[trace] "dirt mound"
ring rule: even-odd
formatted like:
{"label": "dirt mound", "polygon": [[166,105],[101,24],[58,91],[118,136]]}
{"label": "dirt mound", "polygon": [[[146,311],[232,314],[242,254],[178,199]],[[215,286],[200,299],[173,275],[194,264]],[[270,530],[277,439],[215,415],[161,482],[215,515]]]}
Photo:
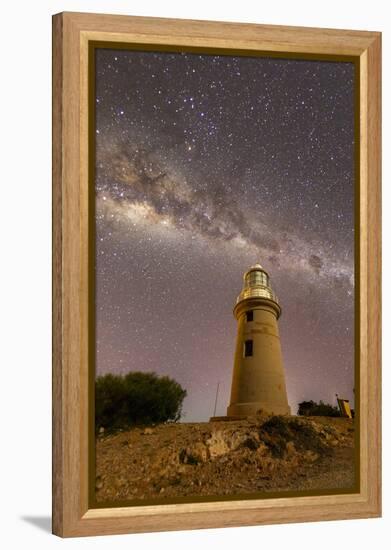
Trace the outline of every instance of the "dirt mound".
{"label": "dirt mound", "polygon": [[277,416],[262,416],[239,421],[179,424],[165,424],[106,435],[102,433],[97,437],[96,454],[97,473],[96,482],[97,501],[148,499],[156,497],[209,496],[244,494],[267,491],[340,488],[348,488],[354,485],[354,425],[352,420],[340,418]]}

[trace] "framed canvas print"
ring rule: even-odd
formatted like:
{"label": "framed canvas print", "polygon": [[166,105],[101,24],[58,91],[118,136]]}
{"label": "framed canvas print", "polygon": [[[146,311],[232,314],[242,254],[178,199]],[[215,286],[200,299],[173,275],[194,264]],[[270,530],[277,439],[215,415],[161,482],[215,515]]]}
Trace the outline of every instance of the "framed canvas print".
{"label": "framed canvas print", "polygon": [[76,536],[380,516],[380,33],[72,13],[62,13],[53,17],[53,532],[61,536]]}

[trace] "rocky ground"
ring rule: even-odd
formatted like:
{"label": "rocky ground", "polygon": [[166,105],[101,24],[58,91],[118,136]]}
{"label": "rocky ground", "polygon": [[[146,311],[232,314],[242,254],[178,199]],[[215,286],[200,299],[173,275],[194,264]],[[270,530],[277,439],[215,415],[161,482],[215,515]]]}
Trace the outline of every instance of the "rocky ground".
{"label": "rocky ground", "polygon": [[143,499],[233,495],[286,490],[292,491],[301,490],[346,489],[354,486],[354,420],[341,418],[277,416],[260,416],[239,421],[196,423],[163,424],[145,428],[139,427],[113,434],[100,433],[96,442],[96,497],[98,502]]}

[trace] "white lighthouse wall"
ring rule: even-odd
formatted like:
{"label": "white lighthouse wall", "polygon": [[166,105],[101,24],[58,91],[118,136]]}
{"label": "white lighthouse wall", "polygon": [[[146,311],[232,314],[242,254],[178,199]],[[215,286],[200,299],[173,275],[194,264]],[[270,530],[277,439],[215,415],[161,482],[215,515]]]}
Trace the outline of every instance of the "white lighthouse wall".
{"label": "white lighthouse wall", "polygon": [[[260,409],[277,414],[291,414],[287,399],[286,387],[277,319],[274,310],[266,306],[259,306],[253,309],[253,321],[246,321],[246,311],[242,312],[238,320],[238,330],[236,346],[230,404],[227,412],[229,416],[254,414]],[[250,358],[244,356],[245,340],[253,340],[253,354]]]}

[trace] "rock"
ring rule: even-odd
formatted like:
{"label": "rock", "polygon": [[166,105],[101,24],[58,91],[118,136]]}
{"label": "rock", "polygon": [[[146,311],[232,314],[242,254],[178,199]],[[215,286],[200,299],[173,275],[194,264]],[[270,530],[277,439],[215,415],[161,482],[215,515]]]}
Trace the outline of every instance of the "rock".
{"label": "rock", "polygon": [[260,445],[259,436],[255,431],[253,432],[236,430],[232,432],[228,431],[217,430],[212,432],[211,436],[206,440],[206,444],[208,447],[211,458],[215,458],[226,454],[242,447],[245,447],[251,450],[256,450]]}
{"label": "rock", "polygon": [[228,445],[231,450],[235,450],[241,447],[245,447],[252,450],[256,450],[260,443],[258,434],[255,432],[244,432],[246,433],[238,432],[234,432],[227,442]]}
{"label": "rock", "polygon": [[320,456],[316,453],[310,450],[308,450],[304,453],[304,457],[307,461],[312,462],[316,461],[319,457]]}
{"label": "rock", "polygon": [[96,489],[98,490],[102,488],[103,486],[103,482],[101,481],[97,481],[96,484]]}
{"label": "rock", "polygon": [[287,456],[290,457],[295,456],[297,453],[295,446],[293,441],[288,441],[286,444],[286,449],[285,451]]}
{"label": "rock", "polygon": [[267,445],[262,442],[261,441],[257,449],[257,455],[262,457],[269,454],[269,449],[267,446]]}
{"label": "rock", "polygon": [[245,438],[241,445],[239,445],[247,448],[251,450],[257,450],[260,445],[259,437],[258,434],[252,434]]}
{"label": "rock", "polygon": [[215,458],[227,454],[231,450],[227,443],[226,438],[226,434],[221,431],[214,431],[209,439],[207,439],[206,443],[208,447],[211,458]]}
{"label": "rock", "polygon": [[103,434],[105,432],[105,428],[103,426],[99,428],[99,434]]}
{"label": "rock", "polygon": [[179,461],[185,464],[194,465],[205,462],[209,459],[209,451],[205,444],[200,442],[196,442],[195,444],[184,449],[179,452]]}
{"label": "rock", "polygon": [[155,431],[151,428],[145,428],[143,432],[143,435],[152,435],[154,432]]}
{"label": "rock", "polygon": [[113,484],[116,488],[120,488],[126,484],[126,479],[122,477],[118,478],[116,478],[113,480]]}
{"label": "rock", "polygon": [[191,455],[196,458],[198,462],[206,462],[209,458],[209,451],[205,444],[204,444],[200,442],[194,445],[191,449]]}

